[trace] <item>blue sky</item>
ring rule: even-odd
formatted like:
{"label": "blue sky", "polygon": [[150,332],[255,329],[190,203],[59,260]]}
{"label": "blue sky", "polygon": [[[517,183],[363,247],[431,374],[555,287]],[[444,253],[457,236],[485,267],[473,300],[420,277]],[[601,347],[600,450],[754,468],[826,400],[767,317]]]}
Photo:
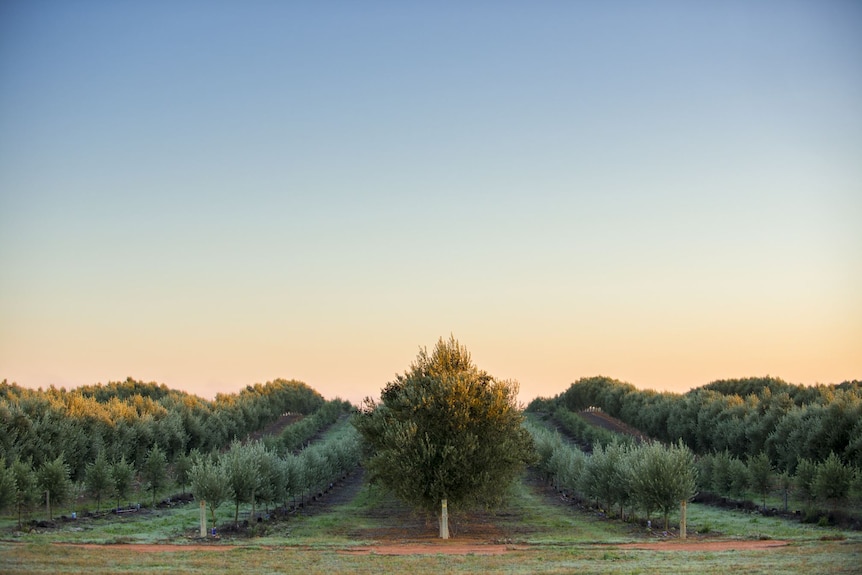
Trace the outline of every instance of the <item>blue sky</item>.
{"label": "blue sky", "polygon": [[440,336],[456,335],[491,374],[520,380],[523,398],[557,393],[578,377],[602,373],[649,388],[683,390],[720,378],[770,374],[803,384],[859,378],[862,366],[862,58],[862,8],[854,2],[595,3],[571,2],[524,3],[12,2],[0,6],[0,377],[32,386],[86,384],[134,376],[209,395],[277,377],[300,378],[327,394],[357,398],[374,393]]}

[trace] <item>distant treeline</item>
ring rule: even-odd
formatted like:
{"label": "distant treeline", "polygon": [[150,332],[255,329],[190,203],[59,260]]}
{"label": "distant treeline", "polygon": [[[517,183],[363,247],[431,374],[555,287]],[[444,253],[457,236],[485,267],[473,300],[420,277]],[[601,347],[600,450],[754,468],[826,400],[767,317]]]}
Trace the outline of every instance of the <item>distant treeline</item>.
{"label": "distant treeline", "polygon": [[580,379],[558,396],[551,398],[538,398],[528,406],[527,411],[552,413],[561,407],[574,411],[597,407],[655,439],[672,445],[681,440],[696,453],[701,455],[723,453],[743,460],[763,452],[775,468],[794,474],[801,461],[824,462],[833,454],[846,464],[855,468],[862,468],[862,382],[850,381],[835,385],[793,385],[773,377],[725,380],[717,381],[683,394],[638,389],[633,385],[605,377]]}
{"label": "distant treeline", "polygon": [[154,445],[171,461],[193,449],[206,453],[223,447],[271,423],[286,412],[310,414],[320,409],[326,402],[318,392],[302,382],[278,379],[267,383],[250,386],[235,394],[219,394],[211,401],[155,383],[144,383],[130,378],[125,381],[77,388],[70,390],[54,388],[34,390],[0,381],[0,459],[7,462],[24,461],[36,469],[61,457],[69,469],[71,480],[82,480],[87,466],[101,454],[109,461],[127,461],[139,470]]}

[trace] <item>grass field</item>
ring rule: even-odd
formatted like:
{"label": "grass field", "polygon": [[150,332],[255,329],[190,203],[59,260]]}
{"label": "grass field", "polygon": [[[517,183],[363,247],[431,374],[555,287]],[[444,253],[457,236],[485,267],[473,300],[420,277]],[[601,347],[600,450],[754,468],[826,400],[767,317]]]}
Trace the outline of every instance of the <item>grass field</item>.
{"label": "grass field", "polygon": [[[859,573],[862,562],[862,538],[861,534],[692,504],[688,512],[691,541],[710,542],[730,541],[731,548],[722,550],[701,549],[672,542],[637,525],[605,518],[561,503],[533,478],[527,476],[514,487],[510,504],[497,512],[452,515],[455,538],[447,543],[435,539],[436,524],[430,519],[416,514],[378,490],[356,485],[353,494],[342,502],[319,509],[311,515],[271,524],[257,537],[240,537],[204,542],[195,539],[198,510],[195,505],[126,517],[64,523],[61,528],[43,533],[16,534],[4,521],[0,546],[0,573],[211,573],[215,572],[332,574],[337,573],[605,573],[609,574],[664,573],[726,574],[733,571],[748,573]],[[764,549],[746,549],[748,542],[787,541],[786,545]],[[665,542],[656,549],[630,549],[623,544]],[[391,550],[409,547],[409,555],[390,555]],[[230,514],[227,504],[219,510],[223,521]],[[472,545],[465,551],[449,552],[465,543]]]}

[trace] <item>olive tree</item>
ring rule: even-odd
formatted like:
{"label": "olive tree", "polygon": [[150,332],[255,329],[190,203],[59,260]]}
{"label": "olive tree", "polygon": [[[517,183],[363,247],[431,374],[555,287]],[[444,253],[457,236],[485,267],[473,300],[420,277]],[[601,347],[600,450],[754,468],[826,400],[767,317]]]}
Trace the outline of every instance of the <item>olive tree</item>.
{"label": "olive tree", "polygon": [[61,504],[66,500],[71,486],[69,466],[66,464],[62,455],[57,458],[42,465],[37,473],[37,482],[40,490],[45,493],[49,520],[53,520],[52,504]]}
{"label": "olive tree", "polygon": [[190,472],[194,463],[194,458],[192,455],[184,453],[179,453],[174,460],[174,475],[176,483],[180,486],[182,492],[184,492],[186,487],[189,483],[190,479]]}
{"label": "olive tree", "polygon": [[199,501],[205,501],[210,510],[212,519],[212,525],[216,526],[216,510],[229,496],[229,489],[226,475],[221,465],[205,456],[191,468],[190,475],[190,481],[193,495]]}
{"label": "olive tree", "polygon": [[114,463],[111,467],[111,477],[113,481],[114,492],[117,498],[117,509],[119,509],[121,499],[127,497],[131,489],[134,476],[134,469],[131,463],[127,462],[124,455],[120,460]]}
{"label": "olive tree", "polygon": [[813,484],[813,490],[816,497],[821,500],[830,503],[834,509],[847,498],[853,476],[853,469],[847,466],[832,452],[826,460],[818,465]]}
{"label": "olive tree", "polygon": [[109,494],[113,486],[113,481],[111,475],[111,467],[106,458],[104,452],[100,452],[95,461],[87,465],[85,469],[85,484],[90,493],[96,497],[97,501],[96,507],[97,513],[101,507],[101,499],[103,495]]}
{"label": "olive tree", "polygon": [[17,508],[18,524],[20,529],[21,521],[22,511],[26,510],[29,514],[30,507],[35,504],[38,499],[37,479],[31,463],[29,460],[16,459],[12,464],[11,469],[15,477],[16,491],[15,503]]}
{"label": "olive tree", "polygon": [[244,446],[238,441],[234,439],[229,450],[221,458],[221,464],[226,477],[229,496],[235,504],[235,512],[234,523],[238,526],[239,507],[241,503],[253,503],[255,494],[261,485],[261,479],[259,471],[259,450],[252,445]]}
{"label": "olive tree", "polygon": [[774,473],[769,458],[764,452],[760,452],[759,454],[748,459],[748,474],[752,489],[762,497],[763,508],[766,508],[766,499],[772,487],[772,480]]}
{"label": "olive tree", "polygon": [[688,501],[696,494],[697,472],[692,452],[680,442],[667,447],[658,443],[647,444],[640,448],[641,453],[633,461],[631,484],[637,501],[643,509],[658,509],[663,512],[665,531],[668,527],[670,510],[679,504]]}
{"label": "olive tree", "polygon": [[167,471],[167,459],[165,454],[157,445],[153,445],[148,451],[143,465],[141,471],[142,478],[147,486],[147,490],[152,491],[152,506],[155,507],[156,497],[157,491],[166,486],[168,478]]}
{"label": "olive tree", "polygon": [[16,477],[11,467],[7,467],[5,458],[0,457],[0,512],[4,511],[10,505],[15,502],[17,492]]}
{"label": "olive tree", "polygon": [[527,430],[522,427],[523,418],[516,404],[517,383],[497,380],[475,366],[466,348],[451,337],[447,342],[440,338],[432,354],[423,349],[407,371],[384,387],[379,403],[368,397],[354,422],[366,445],[366,467],[371,482],[382,485],[408,504],[430,511],[439,511],[441,538],[449,538],[448,507],[494,506],[502,501],[510,484],[533,458],[532,440]]}

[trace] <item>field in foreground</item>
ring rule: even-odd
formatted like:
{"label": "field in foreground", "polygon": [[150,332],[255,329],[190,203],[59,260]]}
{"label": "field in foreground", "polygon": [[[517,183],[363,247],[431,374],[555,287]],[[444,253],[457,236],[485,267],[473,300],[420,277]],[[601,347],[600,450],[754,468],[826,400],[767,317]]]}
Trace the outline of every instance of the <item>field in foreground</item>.
{"label": "field in foreground", "polygon": [[594,544],[562,546],[541,545],[517,546],[501,554],[485,555],[474,553],[458,555],[441,553],[444,544],[428,544],[422,554],[401,555],[357,554],[341,548],[321,547],[220,546],[209,549],[173,549],[156,552],[137,552],[126,547],[85,548],[42,544],[2,545],[0,567],[4,573],[156,573],[160,572],[183,573],[241,572],[246,573],[302,572],[308,575],[340,573],[483,573],[494,572],[517,573],[695,573],[700,574],[725,573],[737,570],[747,573],[859,573],[860,543],[836,542],[804,542],[766,549],[711,551],[681,550],[670,544],[667,551],[641,550]]}
{"label": "field in foreground", "polygon": [[274,573],[303,571],[304,575],[342,573],[575,573],[722,573],[737,570],[747,573],[858,573],[862,552],[862,536],[857,533],[788,522],[780,519],[691,505],[689,523],[692,535],[686,543],[626,522],[613,521],[567,504],[531,475],[515,486],[509,506],[497,512],[453,516],[455,538],[445,543],[435,538],[434,520],[418,515],[379,491],[363,486],[357,474],[330,503],[309,511],[307,515],[270,525],[260,536],[201,541],[195,538],[196,509],[191,505],[152,516],[107,521],[95,525],[10,537],[0,543],[0,573],[210,573],[215,572]]}

